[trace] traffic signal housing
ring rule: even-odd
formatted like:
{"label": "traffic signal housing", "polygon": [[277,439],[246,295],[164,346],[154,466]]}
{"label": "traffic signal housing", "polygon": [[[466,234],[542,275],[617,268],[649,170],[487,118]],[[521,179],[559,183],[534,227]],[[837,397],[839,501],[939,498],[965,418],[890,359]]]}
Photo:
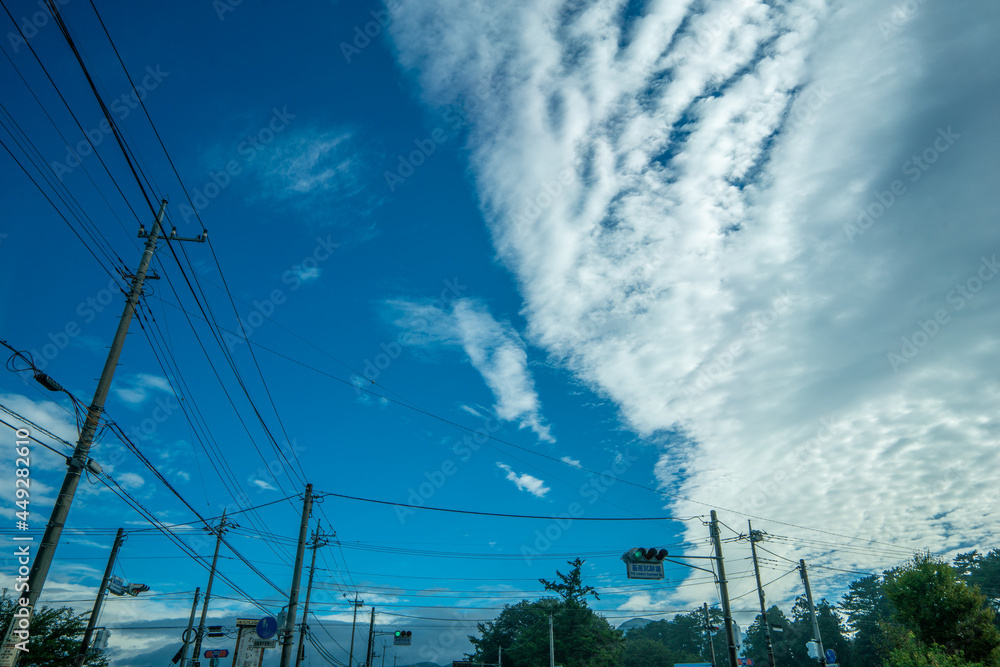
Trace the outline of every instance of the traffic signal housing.
{"label": "traffic signal housing", "polygon": [[638,547],[629,550],[623,554],[622,559],[626,564],[628,578],[645,579],[664,579],[663,560],[669,555],[667,549],[645,548]]}
{"label": "traffic signal housing", "polygon": [[394,634],[394,646],[411,646],[412,632],[405,630],[397,630]]}

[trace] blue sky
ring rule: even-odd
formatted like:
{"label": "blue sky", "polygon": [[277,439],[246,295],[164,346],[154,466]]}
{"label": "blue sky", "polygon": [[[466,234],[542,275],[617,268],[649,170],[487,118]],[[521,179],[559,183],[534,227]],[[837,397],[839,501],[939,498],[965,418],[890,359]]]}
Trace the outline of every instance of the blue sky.
{"label": "blue sky", "polygon": [[[319,553],[318,639],[345,661],[353,594],[376,606],[379,629],[413,628],[414,647],[396,651],[400,663],[459,659],[473,620],[493,618],[504,603],[541,594],[538,581],[580,554],[609,620],[665,616],[718,600],[705,573],[678,567],[656,586],[626,580],[617,556],[632,545],[667,546],[675,553],[709,555],[704,515],[718,508],[727,539],[753,525],[773,535],[765,582],[788,572],[801,557],[816,565],[814,586],[834,597],[853,573],[878,571],[923,548],[942,555],[995,546],[997,271],[997,11],[993,4],[714,0],[707,2],[311,2],[95,3],[137,90],[133,91],[89,2],[68,0],[60,10],[131,150],[149,200],[169,199],[168,222],[184,238],[208,231],[210,242],[163,245],[116,374],[106,411],[184,500],[206,517],[268,504],[237,516],[230,542],[280,589],[289,589],[301,494],[307,481],[320,493],[464,510],[568,518],[536,520],[438,513],[326,496],[311,519],[337,538]],[[7,7],[76,116],[79,127],[7,16],[1,66],[4,152],[0,332],[85,404],[89,402],[121,310],[120,273],[139,262],[138,224],[151,224],[152,212],[60,31],[33,3],[7,1]],[[43,598],[87,609],[118,526],[130,531],[117,573],[153,589],[136,600],[111,599],[105,611],[115,665],[159,664],[176,650],[195,587],[205,585],[206,572],[99,481],[81,486]],[[204,556],[213,548],[194,514],[110,431],[92,454],[130,494]],[[71,443],[76,439],[72,402],[42,389],[23,371],[0,375],[0,404]],[[32,466],[32,523],[41,531],[62,475],[62,460],[37,445]],[[754,604],[746,541],[726,546],[738,623],[749,625]],[[221,571],[264,608],[277,612],[280,594],[223,546]],[[264,613],[221,581],[210,613],[221,623]],[[796,576],[767,587],[776,602],[800,593]],[[599,518],[673,517],[681,520],[598,522]],[[0,484],[13,499],[13,475]]]}

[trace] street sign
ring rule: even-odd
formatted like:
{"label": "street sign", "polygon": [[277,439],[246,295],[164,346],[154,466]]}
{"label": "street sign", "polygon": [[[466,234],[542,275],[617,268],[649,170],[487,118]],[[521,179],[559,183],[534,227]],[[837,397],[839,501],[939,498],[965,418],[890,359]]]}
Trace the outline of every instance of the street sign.
{"label": "street sign", "polygon": [[121,577],[113,576],[109,579],[108,590],[112,595],[122,596],[126,594],[125,582]]}
{"label": "street sign", "polygon": [[252,638],[250,641],[249,647],[253,649],[258,648],[276,648],[277,644],[277,639],[262,639]]}
{"label": "street sign", "polygon": [[836,652],[831,648],[825,650],[825,654],[826,662],[830,664],[836,663],[837,657]]}
{"label": "street sign", "polygon": [[256,634],[262,639],[267,640],[272,638],[277,634],[278,624],[276,617],[268,616],[260,619],[256,626]]}
{"label": "street sign", "polygon": [[229,653],[228,649],[209,649],[204,652],[204,657],[209,658],[223,658],[228,657]]}
{"label": "street sign", "polygon": [[743,665],[747,667],[752,667],[754,663],[752,659],[750,658],[738,658],[738,663],[739,665]]}
{"label": "street sign", "polygon": [[627,569],[627,577],[631,579],[637,579],[658,580],[664,578],[664,567],[662,562],[640,562],[626,561]]}

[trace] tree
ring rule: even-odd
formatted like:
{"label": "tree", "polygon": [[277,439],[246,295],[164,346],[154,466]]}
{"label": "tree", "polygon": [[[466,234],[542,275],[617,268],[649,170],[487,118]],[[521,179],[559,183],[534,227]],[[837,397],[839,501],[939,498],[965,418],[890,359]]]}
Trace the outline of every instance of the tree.
{"label": "tree", "polygon": [[[28,652],[21,655],[19,664],[24,667],[62,667],[69,664],[74,664],[87,623],[83,616],[76,615],[72,609],[67,607],[56,609],[42,606],[38,608],[31,618],[29,630]],[[15,601],[5,592],[0,600],[0,626],[5,631],[9,624],[15,610]],[[107,667],[109,663],[103,652],[90,647],[84,664],[90,667]]]}
{"label": "tree", "polygon": [[579,558],[569,563],[573,568],[567,576],[557,571],[558,580],[554,582],[540,579],[546,590],[556,592],[560,597],[548,597],[533,601],[523,600],[515,605],[506,605],[495,621],[478,624],[479,636],[468,637],[475,650],[469,657],[473,662],[494,662],[501,647],[503,665],[549,664],[549,618],[551,614],[555,652],[558,663],[567,667],[613,667],[619,664],[623,633],[609,625],[607,621],[588,607],[586,602],[589,595],[598,596],[593,588],[583,585],[581,570],[584,562]]}
{"label": "tree", "polygon": [[891,651],[885,661],[881,663],[882,667],[983,667],[982,663],[975,663],[969,662],[960,657],[948,654],[942,647],[935,645],[929,647],[917,640],[913,632],[897,626],[895,631],[889,631],[893,638],[892,643],[896,646]]}
{"label": "tree", "polygon": [[[673,620],[662,620],[649,623],[643,627],[630,629],[625,637],[625,645],[626,667],[629,667],[628,656],[636,656],[639,651],[633,644],[648,646],[647,642],[653,642],[664,647],[670,657],[669,661],[662,664],[671,664],[675,662],[699,662],[708,661],[708,653],[703,615],[700,611],[676,616]],[[714,622],[721,623],[721,614]],[[718,614],[722,613],[713,609]]]}
{"label": "tree", "polygon": [[915,639],[929,647],[939,646],[946,654],[992,667],[1000,666],[1000,633],[995,624],[995,612],[984,594],[975,587],[967,585],[959,579],[955,569],[948,564],[926,556],[917,556],[912,563],[887,577],[884,586],[885,594],[895,607],[894,619],[914,634]]}
{"label": "tree", "polygon": [[[791,626],[790,622],[776,605],[767,610],[767,618],[772,628],[773,649],[777,667],[791,667],[796,664],[791,658],[786,636]],[[767,655],[765,631],[762,616],[758,615],[753,623],[744,634],[743,644],[745,657],[751,658],[755,665],[761,665],[765,666],[769,664]]]}
{"label": "tree", "polygon": [[893,606],[884,594],[881,575],[871,575],[851,583],[847,594],[843,596],[840,607],[847,617],[848,629],[854,633],[853,647],[854,667],[879,667],[885,658],[884,649],[890,642],[883,631],[893,614]]}
{"label": "tree", "polygon": [[995,611],[1000,611],[1000,549],[993,549],[984,556],[977,551],[960,554],[954,559],[954,565],[958,577],[967,584],[976,586],[986,595]]}

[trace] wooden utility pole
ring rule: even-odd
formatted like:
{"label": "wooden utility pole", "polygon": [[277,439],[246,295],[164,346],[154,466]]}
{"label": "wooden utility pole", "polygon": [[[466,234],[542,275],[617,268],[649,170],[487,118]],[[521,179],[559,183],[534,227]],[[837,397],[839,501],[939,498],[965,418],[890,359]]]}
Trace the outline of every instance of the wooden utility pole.
{"label": "wooden utility pole", "polygon": [[124,540],[123,535],[123,528],[118,528],[115,540],[97,596],[86,628],[78,655],[75,662],[76,667],[80,667],[84,664],[92,636],[111,577],[118,552]]}
{"label": "wooden utility pole", "polygon": [[293,637],[302,569],[308,529],[308,523],[312,506],[312,484],[307,484],[305,493],[297,551],[286,619],[284,628],[279,630],[281,638],[281,650],[280,667],[290,667],[292,648],[294,644]]}
{"label": "wooden utility pole", "polygon": [[709,647],[712,667],[716,667],[716,657],[714,647],[714,642],[711,631],[712,626],[711,626],[707,603],[703,603],[703,609],[705,624],[705,630],[708,641],[708,645]]}
{"label": "wooden utility pole", "polygon": [[204,636],[208,608],[217,565],[217,561],[221,540],[226,528],[229,523],[226,518],[224,510],[218,527],[212,530],[217,537],[207,586],[200,619],[198,631],[195,640],[193,660],[198,660]]}
{"label": "wooden utility pole", "polygon": [[754,568],[760,604],[762,622],[764,626],[765,636],[765,641],[768,655],[769,667],[776,667],[773,649],[773,643],[771,634],[770,623],[768,619],[764,594],[762,586],[755,543],[764,539],[763,533],[759,531],[754,531],[750,522],[748,519],[748,527]]}
{"label": "wooden utility pole", "polygon": [[371,612],[370,629],[368,639],[366,667],[372,667],[371,663],[373,651],[374,629],[375,608],[372,606]]}
{"label": "wooden utility pole", "polygon": [[727,581],[725,573],[720,534],[716,510],[711,510],[711,518],[710,529],[715,548],[720,588],[727,640],[730,666],[737,666],[737,651],[729,598]]}
{"label": "wooden utility pole", "polygon": [[319,527],[318,525],[309,548],[312,549],[312,557],[305,601],[303,611],[303,617],[300,626],[300,634],[299,649],[295,663],[296,667],[300,667],[301,663],[304,658],[306,633],[308,632],[308,620],[310,596],[314,577],[317,549],[329,543],[321,534]]}
{"label": "wooden utility pole", "polygon": [[348,667],[354,667],[353,660],[353,656],[355,632],[357,616],[357,609],[365,603],[359,600],[357,594],[352,604],[354,608],[349,656]]}
{"label": "wooden utility pole", "polygon": [[809,582],[806,567],[804,560],[800,560],[800,575],[804,585],[807,597],[814,637],[818,647],[819,659],[819,663],[822,667],[826,665],[825,651],[823,645],[821,637]]}

